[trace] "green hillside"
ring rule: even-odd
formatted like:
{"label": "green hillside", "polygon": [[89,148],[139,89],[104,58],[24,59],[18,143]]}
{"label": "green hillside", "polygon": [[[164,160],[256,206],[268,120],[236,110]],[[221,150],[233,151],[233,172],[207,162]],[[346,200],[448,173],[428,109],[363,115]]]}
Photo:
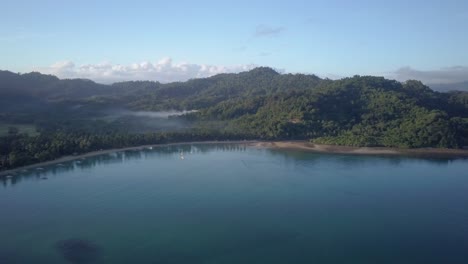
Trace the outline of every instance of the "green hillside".
{"label": "green hillside", "polygon": [[[447,92],[436,92],[418,81],[408,81],[404,83],[373,76],[356,76],[339,80],[322,79],[314,75],[292,74],[281,74],[269,68],[259,68],[238,74],[222,74],[207,78],[167,84],[146,81],[117,83],[110,85],[98,84],[88,80],[61,80],[55,77],[38,73],[20,74],[0,71],[0,126],[35,127],[38,134],[23,134],[24,129],[0,137],[0,170],[51,159],[73,153],[80,153],[99,149],[192,140],[258,139],[267,140],[302,139],[318,143],[357,146],[379,146],[409,148],[462,148],[468,145],[468,93],[459,91]],[[142,111],[197,110],[186,115],[155,119],[149,116],[152,112],[134,115]]]}

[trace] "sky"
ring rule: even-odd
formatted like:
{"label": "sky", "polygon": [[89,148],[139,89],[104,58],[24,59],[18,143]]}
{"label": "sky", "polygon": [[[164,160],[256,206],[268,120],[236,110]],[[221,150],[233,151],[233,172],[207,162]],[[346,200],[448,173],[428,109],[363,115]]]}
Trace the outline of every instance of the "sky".
{"label": "sky", "polygon": [[92,1],[44,0],[40,1],[2,0],[0,20],[0,69],[21,72],[37,71],[56,75],[63,78],[88,78],[102,83],[126,80],[154,80],[164,82],[176,81],[209,76],[219,73],[244,71],[259,66],[267,66],[286,73],[311,73],[332,79],[355,75],[377,75],[399,80],[420,79],[427,83],[450,83],[468,80],[468,1],[408,0],[302,1],[297,0],[281,1],[202,1],[136,1]]}

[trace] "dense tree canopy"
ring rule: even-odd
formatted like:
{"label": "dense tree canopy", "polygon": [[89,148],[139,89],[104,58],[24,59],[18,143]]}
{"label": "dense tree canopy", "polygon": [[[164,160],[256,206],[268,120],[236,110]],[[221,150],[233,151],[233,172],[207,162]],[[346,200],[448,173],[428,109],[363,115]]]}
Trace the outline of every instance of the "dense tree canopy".
{"label": "dense tree canopy", "polygon": [[[356,76],[335,81],[319,78],[315,75],[289,74],[280,74],[269,68],[259,68],[238,74],[222,74],[207,78],[167,84],[155,82],[127,82],[104,85],[85,80],[60,80],[55,77],[36,73],[20,75],[7,72],[0,72],[0,123],[10,126],[17,124],[33,124],[38,131],[39,135],[29,136],[13,128],[9,133],[0,138],[0,169],[10,168],[71,154],[101,149],[190,140],[256,139],[306,139],[319,143],[358,146],[383,146],[407,148],[435,147],[460,148],[468,145],[468,93],[457,91],[442,93],[434,91],[418,81],[409,81],[402,83],[380,77]],[[106,113],[115,108],[130,110],[198,110],[178,117],[170,117],[169,121],[178,124],[176,129],[170,126],[153,126],[154,120],[131,117],[111,117]]]}

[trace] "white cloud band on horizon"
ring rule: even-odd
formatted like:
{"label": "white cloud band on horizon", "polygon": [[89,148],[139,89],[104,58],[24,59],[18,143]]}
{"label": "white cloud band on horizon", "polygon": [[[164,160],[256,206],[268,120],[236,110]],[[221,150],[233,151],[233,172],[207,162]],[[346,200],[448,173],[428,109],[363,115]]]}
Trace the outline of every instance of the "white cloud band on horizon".
{"label": "white cloud band on horizon", "polygon": [[182,63],[173,63],[172,58],[164,58],[154,63],[147,61],[128,65],[114,64],[108,62],[96,64],[91,64],[77,65],[71,61],[63,61],[55,63],[47,67],[37,67],[33,69],[42,73],[55,75],[60,78],[79,78],[90,79],[97,82],[104,83],[110,83],[122,81],[143,80],[158,81],[164,83],[179,81],[184,81],[195,78],[203,78],[222,73],[235,73],[243,71],[248,71],[258,66],[253,64],[227,66],[202,64]]}
{"label": "white cloud band on horizon", "polygon": [[419,70],[409,67],[403,67],[397,70],[386,75],[386,77],[395,79],[399,81],[404,81],[412,79],[415,80],[419,80],[426,84],[449,84],[463,82],[468,80],[468,66],[455,66],[451,67],[447,67],[434,70]]}
{"label": "white cloud band on horizon", "polygon": [[[122,81],[130,81],[143,80],[158,81],[164,83],[179,81],[184,81],[195,78],[203,78],[222,73],[236,73],[250,70],[259,66],[255,64],[247,64],[226,66],[188,63],[184,62],[180,63],[173,63],[172,58],[164,58],[154,63],[147,61],[125,65],[106,62],[105,63],[77,65],[71,61],[64,61],[58,62],[46,67],[35,67],[34,70],[42,73],[55,75],[60,78],[79,78],[90,79],[97,82],[104,83],[110,83]],[[450,84],[468,81],[468,66],[454,66],[431,70],[419,70],[409,67],[403,67],[391,72],[381,73],[385,77],[403,82],[410,79],[419,80],[426,84]],[[346,76],[332,74],[318,74],[321,78],[340,79]],[[274,69],[281,73],[285,73],[285,69]],[[308,72],[305,74],[317,74],[317,73]]]}

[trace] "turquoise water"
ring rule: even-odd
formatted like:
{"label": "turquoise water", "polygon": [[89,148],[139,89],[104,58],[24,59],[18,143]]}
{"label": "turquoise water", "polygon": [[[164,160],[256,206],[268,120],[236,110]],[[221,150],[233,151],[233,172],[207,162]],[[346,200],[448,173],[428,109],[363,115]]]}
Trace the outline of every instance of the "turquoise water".
{"label": "turquoise water", "polygon": [[0,180],[0,263],[156,263],[161,264],[196,263],[373,263],[468,263],[468,160],[430,160],[407,158],[334,155],[318,154],[295,151],[270,150],[230,144],[208,145],[201,144],[165,147],[135,151],[119,152],[23,172],[10,179]]}

